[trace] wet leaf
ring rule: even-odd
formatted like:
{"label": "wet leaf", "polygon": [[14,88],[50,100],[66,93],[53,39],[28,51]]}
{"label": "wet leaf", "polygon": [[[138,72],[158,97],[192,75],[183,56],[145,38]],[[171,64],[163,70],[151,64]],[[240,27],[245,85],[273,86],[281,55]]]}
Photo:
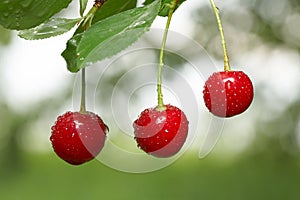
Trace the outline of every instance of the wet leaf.
{"label": "wet leaf", "polygon": [[53,18],[43,23],[36,27],[30,29],[24,30],[19,31],[19,36],[23,38],[28,40],[32,40],[43,39],[59,35],[69,31],[71,29],[81,20],[79,19],[75,19],[57,18]]}
{"label": "wet leaf", "polygon": [[107,18],[96,23],[90,27],[87,31],[83,32],[80,36],[76,35],[69,40],[67,48],[62,55],[67,60],[68,68],[71,72],[75,72],[93,63],[114,55],[123,50],[140,38],[148,30],[158,13],[160,6],[160,1],[156,1],[150,5],[129,10]]}
{"label": "wet leaf", "polygon": [[57,1],[49,0],[0,0],[0,24],[4,27],[8,29],[12,29],[19,30],[28,29],[36,26],[47,20],[55,14],[62,10],[62,9],[67,7],[72,0],[61,0]]}

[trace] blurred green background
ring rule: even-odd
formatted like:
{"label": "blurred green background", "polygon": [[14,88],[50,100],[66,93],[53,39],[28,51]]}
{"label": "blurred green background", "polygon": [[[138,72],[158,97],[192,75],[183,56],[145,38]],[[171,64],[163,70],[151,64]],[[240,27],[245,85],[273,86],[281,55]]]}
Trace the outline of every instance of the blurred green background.
{"label": "blurred green background", "polygon": [[[7,63],[21,57],[24,52],[18,50],[22,42],[15,33],[0,28],[0,84],[0,198],[5,200],[32,199],[140,199],[198,199],[213,200],[217,199],[228,200],[278,199],[298,200],[300,196],[300,128],[300,65],[300,2],[296,0],[232,0],[223,2],[215,1],[220,8],[232,66],[247,71],[255,85],[255,99],[249,110],[240,116],[227,120],[221,138],[212,152],[203,159],[198,159],[198,149],[190,149],[172,165],[154,172],[143,174],[124,173],[110,168],[95,160],[84,165],[75,167],[62,162],[52,151],[49,140],[50,128],[56,117],[67,109],[71,109],[74,75],[70,75],[65,68],[63,60],[59,64],[50,62],[51,55],[59,54],[64,47],[64,42],[59,43],[59,47],[47,53],[39,48],[45,44],[40,41],[32,42],[42,55],[31,55],[23,65],[34,75],[26,79],[36,85],[42,84],[45,73],[53,83],[53,87],[36,91],[31,94],[26,93],[18,76],[24,76],[20,68],[8,67]],[[214,16],[207,2],[196,0],[187,0],[175,14],[172,29],[188,30],[190,36],[202,45],[222,66],[222,52]],[[44,71],[44,66],[55,65],[52,74]],[[39,63],[32,60],[40,56],[50,59]],[[182,19],[186,20],[187,29],[182,29]],[[110,85],[113,85],[116,77],[112,77]],[[20,87],[12,87],[13,82]],[[203,110],[204,115],[208,115],[207,111]]]}

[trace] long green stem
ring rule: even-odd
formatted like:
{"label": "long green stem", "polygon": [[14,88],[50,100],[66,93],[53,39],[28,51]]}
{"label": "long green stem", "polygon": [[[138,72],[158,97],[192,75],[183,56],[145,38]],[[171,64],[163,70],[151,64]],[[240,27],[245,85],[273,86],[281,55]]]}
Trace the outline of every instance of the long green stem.
{"label": "long green stem", "polygon": [[81,113],[85,113],[86,111],[86,88],[85,73],[85,69],[84,67],[81,71],[82,74],[80,75],[82,75],[81,80],[81,96],[80,111]]}
{"label": "long green stem", "polygon": [[158,67],[158,72],[157,85],[158,103],[157,109],[160,110],[165,110],[166,107],[163,102],[162,83],[162,70],[164,63],[164,54],[167,38],[168,33],[172,17],[178,0],[174,0],[174,2],[170,5],[170,9],[166,25],[164,32],[161,49],[160,50],[159,62]]}
{"label": "long green stem", "polygon": [[223,28],[221,20],[219,13],[219,9],[217,7],[214,2],[214,0],[210,0],[210,2],[216,16],[217,21],[218,25],[221,38],[223,51],[224,59],[224,71],[230,71],[229,59],[227,53],[226,42],[225,40]]}
{"label": "long green stem", "polygon": [[[89,11],[85,17],[84,16],[84,20],[82,24],[84,30],[86,30],[92,25],[92,21],[94,16],[98,10],[106,1],[107,0],[95,0],[95,2],[93,6]],[[86,91],[85,68],[82,68],[81,73],[82,73],[81,82],[81,95],[80,112],[82,113],[86,113]]]}

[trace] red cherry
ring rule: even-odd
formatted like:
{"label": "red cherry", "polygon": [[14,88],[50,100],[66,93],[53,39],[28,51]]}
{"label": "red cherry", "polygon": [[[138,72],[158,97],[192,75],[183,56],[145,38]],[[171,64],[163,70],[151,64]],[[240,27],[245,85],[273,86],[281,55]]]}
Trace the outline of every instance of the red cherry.
{"label": "red cherry", "polygon": [[62,159],[71,164],[76,165],[82,164],[93,159],[95,157],[96,157],[103,147],[105,142],[107,128],[99,116],[91,112],[84,113],[76,112],[68,112],[63,115],[58,117],[56,122],[54,126],[52,126],[52,133],[50,139],[52,143],[53,148],[56,154]]}
{"label": "red cherry", "polygon": [[188,131],[188,121],[183,111],[176,107],[171,105],[166,105],[166,110],[161,111],[156,108],[150,108],[143,111],[140,115],[138,119],[134,121],[133,125],[134,129],[135,138],[140,148],[147,153],[157,157],[169,157],[175,155],[182,147],[186,139]]}
{"label": "red cherry", "polygon": [[231,117],[239,114],[245,111],[250,105],[253,99],[253,87],[252,83],[250,79],[244,72],[240,71],[224,71],[220,72],[216,72],[211,75],[205,83],[203,94],[204,101],[206,106],[211,113],[217,116],[222,117]]}

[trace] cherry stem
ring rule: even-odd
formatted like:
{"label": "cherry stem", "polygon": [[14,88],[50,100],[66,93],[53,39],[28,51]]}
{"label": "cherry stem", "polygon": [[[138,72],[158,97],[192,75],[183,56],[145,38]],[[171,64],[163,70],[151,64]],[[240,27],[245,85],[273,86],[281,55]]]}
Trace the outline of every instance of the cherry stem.
{"label": "cherry stem", "polygon": [[82,75],[81,73],[82,77],[81,75],[81,100],[80,109],[80,113],[86,113],[86,88],[85,73],[85,69],[84,67],[81,71]]}
{"label": "cherry stem", "polygon": [[215,6],[214,0],[210,0],[211,5],[214,11],[217,21],[218,25],[221,38],[223,51],[224,59],[224,71],[228,71],[232,70],[230,68],[229,59],[227,53],[226,43],[225,39],[224,34],[222,23],[219,12],[219,10],[216,5]]}
{"label": "cherry stem", "polygon": [[[85,16],[82,25],[85,31],[86,30],[91,27],[94,16],[98,10],[107,0],[95,0],[93,6]],[[82,113],[86,113],[86,83],[85,68],[82,68],[81,73],[82,73],[81,82],[81,95],[80,112]]]}
{"label": "cherry stem", "polygon": [[164,32],[161,49],[160,50],[159,62],[158,69],[157,88],[158,100],[158,104],[157,109],[160,110],[165,110],[166,108],[166,107],[163,102],[162,83],[162,69],[164,65],[164,54],[167,38],[168,33],[172,17],[178,0],[174,0],[171,4],[169,4],[170,9],[168,15],[168,17],[166,25]]}

